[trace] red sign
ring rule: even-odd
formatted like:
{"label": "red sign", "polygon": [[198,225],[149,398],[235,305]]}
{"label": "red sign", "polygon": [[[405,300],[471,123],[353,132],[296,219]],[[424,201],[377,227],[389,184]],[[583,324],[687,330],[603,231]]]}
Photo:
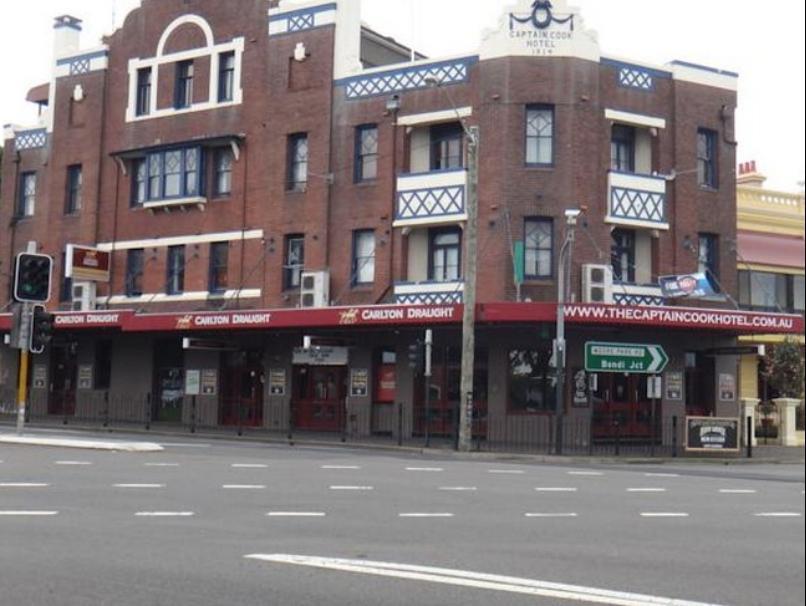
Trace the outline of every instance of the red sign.
{"label": "red sign", "polygon": [[12,314],[0,314],[0,331],[10,331],[12,324]]}
{"label": "red sign", "polygon": [[92,328],[122,328],[128,318],[134,315],[134,312],[126,310],[124,311],[107,311],[56,313],[54,316],[54,327],[58,330],[91,329]]}
{"label": "red sign", "polygon": [[110,278],[110,253],[93,248],[70,244],[68,243],[66,253],[66,277],[71,278],[76,281],[88,281],[109,282]]}
{"label": "red sign", "polygon": [[376,378],[376,403],[391,403],[395,402],[396,396],[396,368],[395,364],[384,364],[377,367]]}

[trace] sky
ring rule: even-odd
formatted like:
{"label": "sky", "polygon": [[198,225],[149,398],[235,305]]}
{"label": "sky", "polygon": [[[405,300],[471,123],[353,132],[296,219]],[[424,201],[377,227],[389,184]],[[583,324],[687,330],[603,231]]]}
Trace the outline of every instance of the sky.
{"label": "sky", "polygon": [[[577,0],[571,3],[580,7],[587,27],[598,31],[602,53],[658,64],[678,59],[722,68],[740,73],[737,119],[738,161],[757,160],[759,169],[769,177],[768,186],[786,191],[798,191],[805,176],[804,132],[806,55],[804,25],[805,3],[801,0],[766,0],[760,3],[747,0]],[[34,124],[35,108],[24,101],[28,88],[49,80],[53,16],[68,13],[84,19],[83,47],[97,46],[101,36],[121,24],[126,14],[139,4],[139,0],[0,0],[0,52],[3,80],[0,90],[0,124]],[[505,0],[362,0],[363,19],[369,26],[404,43],[411,43],[431,57],[477,52],[482,30],[495,26],[502,11],[514,2]]]}

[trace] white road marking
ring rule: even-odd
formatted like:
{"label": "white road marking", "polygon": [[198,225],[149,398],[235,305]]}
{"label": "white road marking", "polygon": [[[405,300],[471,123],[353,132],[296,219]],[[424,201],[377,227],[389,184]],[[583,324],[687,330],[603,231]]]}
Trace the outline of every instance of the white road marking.
{"label": "white road marking", "polygon": [[113,488],[132,489],[157,489],[164,488],[167,486],[164,484],[142,484],[128,483],[130,484],[123,483],[118,484],[113,484]]}
{"label": "white road marking", "polygon": [[9,517],[40,517],[53,516],[58,515],[59,511],[0,511],[0,516]]}
{"label": "white road marking", "polygon": [[714,606],[718,605],[648,595],[622,592],[590,587],[555,583],[537,580],[434,567],[419,566],[363,560],[353,560],[284,554],[250,554],[244,558],[277,564],[284,564],[410,580],[535,596],[589,603],[606,604],[616,606]]}
{"label": "white road marking", "polygon": [[373,491],[375,487],[369,486],[334,486],[329,487],[330,490],[335,491]]}
{"label": "white road marking", "polygon": [[247,469],[263,469],[268,468],[268,464],[253,464],[239,463],[235,463],[231,465],[232,468]]}
{"label": "white road marking", "polygon": [[322,465],[320,469],[331,470],[358,470],[362,468],[356,465]]}
{"label": "white road marking", "polygon": [[322,512],[301,512],[279,511],[272,511],[265,514],[269,517],[301,517],[305,518],[316,517],[326,517],[326,513]]}
{"label": "white road marking", "polygon": [[685,518],[689,517],[689,513],[677,512],[642,512],[640,515],[645,518]]}
{"label": "white road marking", "polygon": [[454,517],[454,513],[442,513],[413,512],[409,513],[400,513],[397,515],[401,518],[450,518]]}
{"label": "white road marking", "polygon": [[264,485],[250,485],[240,484],[242,485],[236,484],[226,484],[222,485],[222,489],[243,490],[262,490],[267,487]]}
{"label": "white road marking", "polygon": [[536,487],[534,491],[543,492],[576,492],[579,490],[575,487]]}
{"label": "white road marking", "polygon": [[800,517],[803,515],[798,512],[765,512],[761,513],[753,514],[757,517],[782,518],[787,518]]}
{"label": "white road marking", "polygon": [[185,448],[210,448],[212,444],[198,443],[161,443],[160,445],[164,447]]}
{"label": "white road marking", "polygon": [[443,486],[438,489],[444,491],[477,491],[477,487],[473,486]]}
{"label": "white road marking", "polygon": [[758,490],[752,489],[720,489],[719,492],[723,494],[756,494]]}
{"label": "white road marking", "polygon": [[594,471],[569,471],[567,474],[577,476],[603,476],[605,473]]}
{"label": "white road marking", "polygon": [[645,477],[668,478],[675,478],[680,477],[680,475],[676,473],[644,473]]}
{"label": "white road marking", "polygon": [[627,491],[629,493],[662,493],[666,492],[666,488],[656,488],[649,487],[645,488],[628,488]]}
{"label": "white road marking", "polygon": [[144,464],[147,467],[179,467],[180,465],[179,463],[159,462],[148,462]]}
{"label": "white road marking", "polygon": [[429,472],[443,472],[444,470],[443,468],[435,467],[405,467],[406,471]]}
{"label": "white road marking", "polygon": [[490,469],[487,473],[494,474],[503,474],[520,475],[525,473],[525,471],[521,470],[494,469]]}
{"label": "white road marking", "polygon": [[574,518],[578,517],[578,514],[573,512],[566,513],[526,513],[524,517],[531,518]]}
{"label": "white road marking", "polygon": [[195,515],[195,512],[189,511],[144,511],[135,513],[135,517],[191,517]]}
{"label": "white road marking", "polygon": [[81,461],[63,460],[61,461],[55,461],[55,465],[70,466],[87,466],[92,465],[92,462],[86,461]]}
{"label": "white road marking", "polygon": [[16,483],[12,482],[6,483],[0,483],[0,488],[40,488],[49,487],[51,484],[43,483],[24,483],[20,482]]}

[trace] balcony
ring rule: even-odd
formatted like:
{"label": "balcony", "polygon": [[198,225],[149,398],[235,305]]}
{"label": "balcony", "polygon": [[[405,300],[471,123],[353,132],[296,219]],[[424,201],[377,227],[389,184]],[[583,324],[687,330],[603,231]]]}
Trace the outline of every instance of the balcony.
{"label": "balcony", "polygon": [[652,285],[641,285],[615,282],[613,286],[613,301],[615,305],[632,306],[645,306],[660,307],[666,305],[666,301],[663,296],[660,286]]}
{"label": "balcony", "polygon": [[463,303],[464,280],[449,282],[431,282],[399,283],[395,285],[394,291],[395,303],[403,305],[435,305],[458,304]]}
{"label": "balcony", "polygon": [[606,219],[606,223],[626,226],[665,230],[669,229],[667,214],[667,182],[665,178],[648,175],[610,171],[608,179],[608,211]]}
{"label": "balcony", "polygon": [[400,227],[447,224],[465,221],[467,217],[466,203],[467,173],[465,169],[406,174],[398,176],[397,185],[397,195],[394,227]]}

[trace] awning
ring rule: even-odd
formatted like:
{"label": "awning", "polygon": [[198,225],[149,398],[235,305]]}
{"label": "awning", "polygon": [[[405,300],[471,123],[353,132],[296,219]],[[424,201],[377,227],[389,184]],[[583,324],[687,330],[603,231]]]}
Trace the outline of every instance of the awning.
{"label": "awning", "polygon": [[803,238],[791,236],[750,232],[739,232],[737,236],[738,250],[742,260],[749,264],[768,265],[782,267],[788,267],[802,270],[806,253],[806,245]]}

